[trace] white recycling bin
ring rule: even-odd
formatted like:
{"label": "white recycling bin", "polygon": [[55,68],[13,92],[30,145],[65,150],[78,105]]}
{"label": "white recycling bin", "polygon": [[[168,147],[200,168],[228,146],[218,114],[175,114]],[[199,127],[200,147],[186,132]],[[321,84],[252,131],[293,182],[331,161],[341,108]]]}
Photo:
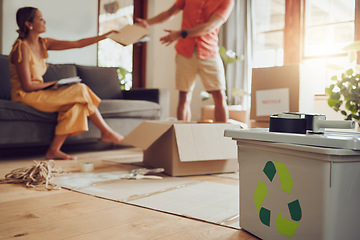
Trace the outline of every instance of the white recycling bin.
{"label": "white recycling bin", "polygon": [[280,239],[319,240],[360,239],[360,134],[355,132],[347,132],[327,131],[323,134],[294,134],[270,132],[266,129],[247,129],[243,130],[225,130],[225,136],[230,137],[237,141],[238,149],[240,188],[240,227],[263,239]]}

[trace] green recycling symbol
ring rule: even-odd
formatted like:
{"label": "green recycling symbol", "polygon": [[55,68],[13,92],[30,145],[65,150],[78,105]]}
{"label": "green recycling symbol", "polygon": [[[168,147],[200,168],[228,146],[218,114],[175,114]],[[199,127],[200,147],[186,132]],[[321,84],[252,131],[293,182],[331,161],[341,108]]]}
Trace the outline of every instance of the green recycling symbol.
{"label": "green recycling symbol", "polygon": [[[291,216],[291,220],[283,217],[281,211],[276,218],[275,222],[279,235],[282,234],[291,238],[295,233],[302,217],[302,211],[300,205],[299,200],[296,200],[288,203],[288,208]],[[284,163],[273,161],[268,161],[265,165],[263,171],[266,175],[268,179],[272,182],[277,172],[279,177],[281,185],[280,189],[289,194],[290,194],[294,182],[291,178],[289,171],[287,167]],[[259,217],[261,222],[266,226],[270,227],[270,222],[271,210],[262,207],[262,203],[268,195],[267,187],[266,183],[258,182],[258,184],[254,194],[254,200]]]}

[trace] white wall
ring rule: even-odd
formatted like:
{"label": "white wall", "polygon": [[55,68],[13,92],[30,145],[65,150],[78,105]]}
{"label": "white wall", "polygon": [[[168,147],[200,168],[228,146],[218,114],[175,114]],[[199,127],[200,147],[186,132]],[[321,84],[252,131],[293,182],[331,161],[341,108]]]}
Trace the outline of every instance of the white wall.
{"label": "white wall", "polygon": [[[74,40],[97,35],[98,17],[98,0],[63,0],[59,1],[51,0],[2,0],[3,6],[1,15],[2,19],[2,26],[1,45],[0,49],[2,54],[9,54],[13,43],[18,35],[16,31],[18,28],[16,22],[16,12],[18,8],[26,6],[36,7],[41,11],[46,22],[47,32],[42,35],[42,37],[49,37],[62,40]],[[49,51],[49,63],[74,63],[86,65],[97,65],[97,48],[96,44],[80,49],[61,51]]]}
{"label": "white wall", "polygon": [[[167,47],[161,44],[159,38],[165,35],[164,29],[180,29],[182,16],[180,12],[176,17],[165,23],[156,25],[150,27],[150,34],[149,34],[151,41],[147,43],[147,60],[146,79],[148,88],[167,88],[170,92],[170,117],[176,117],[176,111],[178,99],[178,92],[175,88],[175,43],[173,43]],[[196,87],[193,94],[193,98],[191,106],[192,112],[192,120],[196,121],[201,119],[201,106],[206,103],[200,100],[200,93],[203,89],[202,85],[199,79],[197,79]],[[148,7],[148,17],[150,18],[167,9],[176,1],[170,0],[150,0]],[[212,102],[205,102],[208,104]]]}

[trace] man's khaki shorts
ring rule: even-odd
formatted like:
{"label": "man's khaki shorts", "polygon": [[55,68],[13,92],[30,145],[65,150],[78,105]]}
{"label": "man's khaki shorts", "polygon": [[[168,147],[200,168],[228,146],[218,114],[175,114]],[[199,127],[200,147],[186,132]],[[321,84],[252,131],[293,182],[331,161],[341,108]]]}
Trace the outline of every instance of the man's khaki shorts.
{"label": "man's khaki shorts", "polygon": [[219,54],[212,58],[204,60],[198,58],[195,50],[190,59],[178,53],[176,55],[176,89],[180,91],[190,92],[194,90],[195,84],[195,78],[197,74],[199,75],[205,90],[208,91],[225,90],[225,79],[224,68],[223,63]]}

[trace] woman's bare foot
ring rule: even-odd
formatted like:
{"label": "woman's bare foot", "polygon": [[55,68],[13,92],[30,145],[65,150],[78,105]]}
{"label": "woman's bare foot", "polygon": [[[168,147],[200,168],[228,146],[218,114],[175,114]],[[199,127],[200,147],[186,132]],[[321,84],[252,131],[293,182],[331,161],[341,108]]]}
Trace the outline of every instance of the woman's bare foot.
{"label": "woman's bare foot", "polygon": [[124,136],[121,135],[116,132],[111,130],[112,131],[107,131],[102,133],[101,140],[105,142],[109,142],[117,144],[121,144],[124,139]]}
{"label": "woman's bare foot", "polygon": [[59,150],[54,151],[48,150],[48,151],[45,156],[45,159],[48,160],[74,160],[78,158],[74,157],[73,157]]}

